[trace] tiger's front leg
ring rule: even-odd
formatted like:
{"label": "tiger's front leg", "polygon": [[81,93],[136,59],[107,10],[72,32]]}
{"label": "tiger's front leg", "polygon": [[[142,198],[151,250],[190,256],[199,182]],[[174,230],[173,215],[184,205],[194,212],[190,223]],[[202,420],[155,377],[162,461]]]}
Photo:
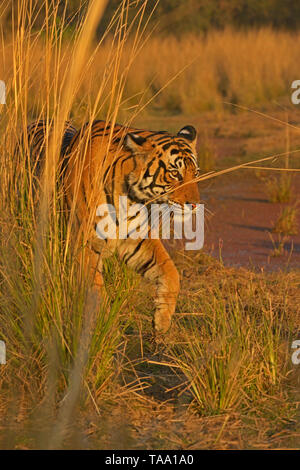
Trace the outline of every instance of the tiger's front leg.
{"label": "tiger's front leg", "polygon": [[86,246],[84,253],[85,276],[88,276],[90,287],[91,285],[92,289],[97,296],[100,301],[102,295],[104,288],[104,283],[102,273],[102,264],[100,254],[92,249]]}
{"label": "tiger's front leg", "polygon": [[155,282],[157,287],[156,295],[155,299],[156,309],[154,317],[154,325],[156,333],[166,333],[170,327],[172,315],[174,313],[180,286],[179,275],[174,264],[160,240],[144,239],[132,240],[128,240],[121,246],[119,251],[120,255],[128,265],[144,276],[145,278]]}

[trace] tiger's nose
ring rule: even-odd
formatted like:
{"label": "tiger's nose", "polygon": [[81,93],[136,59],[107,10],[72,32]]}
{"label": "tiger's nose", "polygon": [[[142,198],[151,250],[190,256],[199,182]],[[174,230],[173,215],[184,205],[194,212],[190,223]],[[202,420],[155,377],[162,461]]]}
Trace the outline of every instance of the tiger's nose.
{"label": "tiger's nose", "polygon": [[188,204],[192,206],[192,209],[195,209],[197,206],[197,204],[193,203],[188,201],[188,202],[185,203]]}

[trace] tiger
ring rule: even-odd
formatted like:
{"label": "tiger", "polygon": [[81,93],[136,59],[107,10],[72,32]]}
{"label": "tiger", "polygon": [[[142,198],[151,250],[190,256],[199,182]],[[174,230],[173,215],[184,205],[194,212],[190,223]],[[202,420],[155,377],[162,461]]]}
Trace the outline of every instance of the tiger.
{"label": "tiger", "polygon": [[165,203],[183,206],[190,203],[193,207],[201,201],[196,178],[200,172],[196,150],[197,131],[192,125],[185,126],[174,136],[165,131],[152,131],[137,129],[107,122],[101,119],[87,124],[74,135],[68,149],[68,162],[64,179],[67,204],[71,208],[76,198],[76,208],[77,230],[84,230],[88,218],[92,217],[90,232],[87,237],[86,255],[94,285],[100,292],[103,287],[102,264],[104,257],[103,251],[109,254],[116,252],[121,260],[147,279],[155,283],[156,288],[154,322],[154,331],[158,334],[167,332],[170,327],[180,287],[179,275],[174,263],[160,239],[144,238],[106,239],[106,249],[101,248],[95,229],[97,224],[96,208],[102,204],[110,204],[119,211],[119,196],[127,196],[129,204]]}
{"label": "tiger", "polygon": [[[45,147],[47,140],[47,131],[51,134],[52,128],[51,124],[41,119],[33,122],[27,126],[26,131],[22,135],[20,140],[17,146],[16,151],[21,148],[28,148],[31,159],[31,170],[34,177],[38,182],[40,179],[42,170],[45,159]],[[60,148],[60,161],[63,167],[66,161],[64,157],[72,138],[77,131],[77,129],[68,121],[64,123],[62,140]]]}
{"label": "tiger", "polygon": [[84,236],[85,241],[82,256],[92,285],[100,301],[104,286],[102,271],[104,259],[114,253],[129,267],[136,271],[155,285],[155,293],[154,332],[157,336],[165,334],[170,328],[180,288],[179,274],[161,239],[148,237],[134,238],[120,238],[100,240],[96,230],[99,219],[96,208],[103,204],[112,205],[118,213],[120,196],[126,196],[129,205],[138,204],[146,205],[152,202],[178,206],[182,207],[186,204],[196,207],[200,200],[197,178],[200,172],[196,150],[197,132],[193,126],[185,125],[175,136],[166,131],[154,131],[144,130],[100,120],[85,123],[79,130],[66,125],[61,148],[61,158],[65,161],[63,176],[64,193],[69,214],[73,214],[75,234]]}
{"label": "tiger", "polygon": [[[34,121],[28,125],[18,138],[14,150],[13,155],[15,162],[25,151],[25,164],[26,172],[31,174],[31,181],[30,190],[32,194],[34,202],[34,209],[37,210],[38,202],[41,186],[41,180],[42,174],[45,164],[45,152],[48,139],[52,133],[53,129],[52,123],[51,123],[41,119]],[[64,123],[64,124],[58,164],[60,168],[59,173],[63,174],[66,162],[64,156],[72,138],[77,131],[77,129],[68,121]],[[17,183],[19,176],[17,172],[13,175],[13,180]],[[14,168],[21,167],[17,163]],[[23,157],[21,162],[24,162]]]}

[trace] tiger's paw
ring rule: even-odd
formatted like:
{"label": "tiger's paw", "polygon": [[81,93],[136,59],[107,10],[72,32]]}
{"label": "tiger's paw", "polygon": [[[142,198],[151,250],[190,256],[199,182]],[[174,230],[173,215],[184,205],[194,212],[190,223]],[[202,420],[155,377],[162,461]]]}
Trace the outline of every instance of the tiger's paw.
{"label": "tiger's paw", "polygon": [[157,337],[161,336],[165,334],[169,331],[171,324],[171,318],[170,314],[165,312],[160,311],[156,311],[158,312],[155,312],[154,320],[154,324],[155,334]]}

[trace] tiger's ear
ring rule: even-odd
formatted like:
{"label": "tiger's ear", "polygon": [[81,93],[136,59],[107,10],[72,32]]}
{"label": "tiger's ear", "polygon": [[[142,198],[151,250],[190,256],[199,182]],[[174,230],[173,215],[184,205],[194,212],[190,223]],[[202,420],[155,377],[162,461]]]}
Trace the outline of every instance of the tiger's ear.
{"label": "tiger's ear", "polygon": [[126,147],[134,153],[142,153],[144,152],[143,147],[146,142],[147,139],[137,134],[133,133],[128,133],[125,138],[124,142]]}
{"label": "tiger's ear", "polygon": [[196,145],[197,137],[197,133],[196,129],[192,126],[191,125],[187,125],[180,130],[177,135],[178,137],[182,137],[187,140],[195,147]]}

